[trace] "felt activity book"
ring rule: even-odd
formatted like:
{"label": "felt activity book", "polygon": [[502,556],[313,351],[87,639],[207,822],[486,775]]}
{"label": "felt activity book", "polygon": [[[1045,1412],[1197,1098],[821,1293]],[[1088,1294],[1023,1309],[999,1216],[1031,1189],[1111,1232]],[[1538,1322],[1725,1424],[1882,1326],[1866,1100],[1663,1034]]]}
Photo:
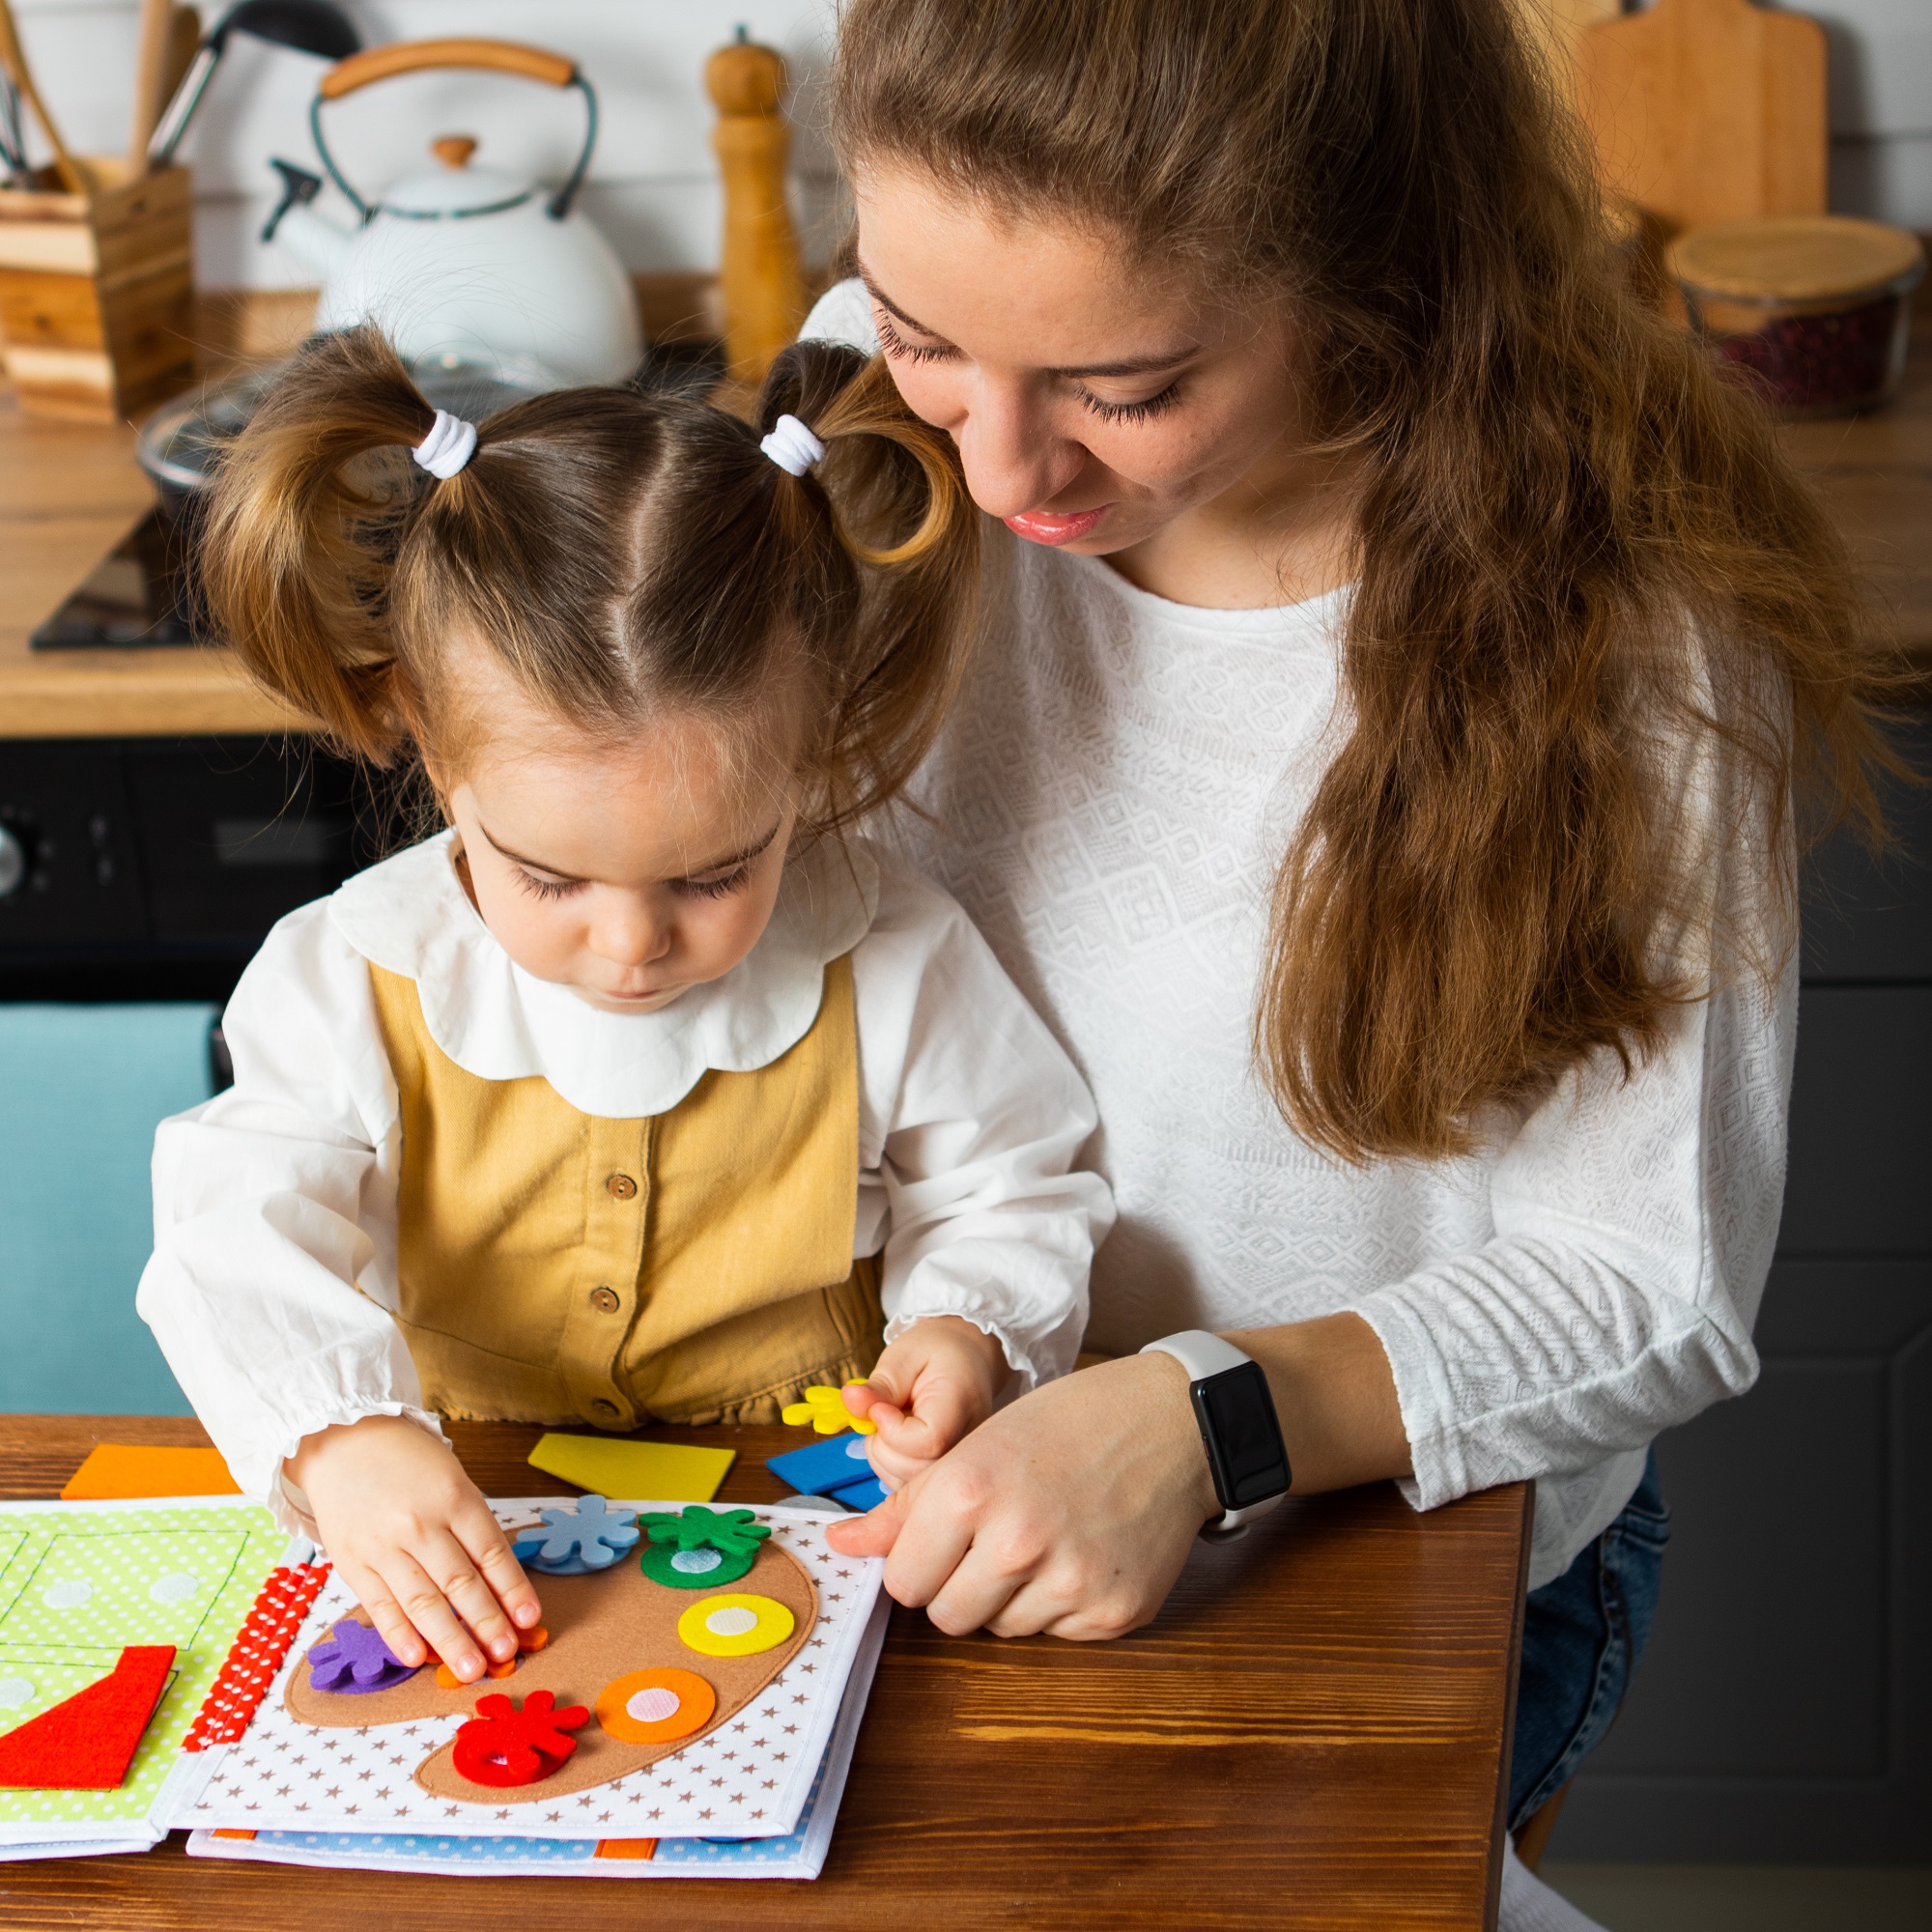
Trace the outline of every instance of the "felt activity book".
{"label": "felt activity book", "polygon": [[[845,1762],[833,1743],[842,1708],[855,1731],[879,1636],[880,1561],[841,1557],[824,1542],[825,1513],[582,1498],[511,1499],[493,1504],[543,1596],[544,1621],[516,1661],[465,1687],[434,1662],[413,1670],[393,1658],[338,1579],[322,1579],[259,1706],[237,1740],[198,1753],[193,1784],[183,1784],[168,1822],[201,1832],[254,1833],[254,1838],[197,1838],[204,1852],[321,1862],[368,1862],[367,1837],[395,1837],[385,1861],[437,1869],[423,1845],[464,1843],[449,1867],[487,1867],[472,1840],[494,1840],[502,1862],[524,1871],[596,1861],[595,1846],[619,1840],[782,1839],[804,1834],[786,1858],[807,1861],[813,1831],[828,1830]],[[643,1859],[665,1876],[691,1861]]]}
{"label": "felt activity book", "polygon": [[466,1876],[589,1876],[627,1879],[692,1877],[816,1879],[822,1869],[889,1616],[890,1602],[876,1596],[829,1743],[794,1832],[766,1837],[552,1838],[480,1837],[430,1833],[412,1833],[196,1830],[188,1841],[189,1856]]}
{"label": "felt activity book", "polygon": [[0,1511],[0,1860],[147,1849],[164,1834],[175,1801],[198,1779],[184,1744],[225,1675],[240,1634],[284,1559],[295,1552],[267,1511],[238,1495],[173,1502],[23,1503]]}

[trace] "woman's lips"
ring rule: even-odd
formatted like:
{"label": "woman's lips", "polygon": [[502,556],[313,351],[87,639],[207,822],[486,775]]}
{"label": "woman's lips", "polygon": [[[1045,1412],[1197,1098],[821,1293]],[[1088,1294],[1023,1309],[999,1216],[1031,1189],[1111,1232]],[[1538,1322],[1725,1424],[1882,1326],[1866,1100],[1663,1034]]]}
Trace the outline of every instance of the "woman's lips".
{"label": "woman's lips", "polygon": [[1105,515],[1106,505],[1094,509],[1071,513],[1054,513],[1037,510],[1021,513],[1005,519],[1008,527],[1028,540],[1047,546],[1061,546],[1090,535]]}

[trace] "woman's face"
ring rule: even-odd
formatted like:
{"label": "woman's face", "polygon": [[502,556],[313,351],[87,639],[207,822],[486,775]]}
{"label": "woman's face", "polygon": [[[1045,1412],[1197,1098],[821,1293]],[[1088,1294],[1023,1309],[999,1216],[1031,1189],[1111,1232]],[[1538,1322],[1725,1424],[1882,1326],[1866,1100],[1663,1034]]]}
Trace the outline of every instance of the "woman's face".
{"label": "woman's face", "polygon": [[937,189],[923,175],[883,170],[864,173],[857,187],[860,259],[883,350],[909,408],[954,438],[974,499],[1024,538],[1087,554],[1109,554],[1145,542],[1179,520],[1233,496],[1236,512],[1266,496],[1268,471],[1296,444],[1300,409],[1286,321],[1279,307],[1216,310],[1180,284],[1151,277],[1132,264],[1118,241],[1072,226],[1010,218]]}

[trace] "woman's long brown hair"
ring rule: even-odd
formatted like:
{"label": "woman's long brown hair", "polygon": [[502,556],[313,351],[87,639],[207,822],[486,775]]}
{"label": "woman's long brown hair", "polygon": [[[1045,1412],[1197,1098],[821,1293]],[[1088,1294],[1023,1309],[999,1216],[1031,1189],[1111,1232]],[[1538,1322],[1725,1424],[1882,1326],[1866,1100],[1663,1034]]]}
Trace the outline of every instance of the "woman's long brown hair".
{"label": "woman's long brown hair", "polygon": [[[1489,1109],[1522,1104],[1598,1049],[1633,1064],[1660,1042],[1669,1009],[1708,987],[1709,947],[1680,948],[1687,923],[1708,922],[1714,842],[1748,839],[1779,931],[1790,929],[1789,833],[1802,778],[1829,818],[1876,815],[1867,767],[1890,761],[1856,688],[1869,668],[1847,554],[1754,401],[1717,381],[1696,345],[1636,300],[1613,260],[1580,139],[1521,44],[1505,0],[849,0],[841,23],[834,134],[848,169],[902,168],[1008,214],[1094,226],[1158,276],[1180,270],[1222,299],[1288,302],[1306,350],[1318,436],[1364,461],[1356,578],[1341,652],[1349,732],[1280,863],[1255,1017],[1258,1057],[1283,1112],[1307,1139],[1349,1160],[1464,1152]],[[1701,747],[1743,777],[1731,817],[1692,839],[1670,801]],[[1730,970],[1776,969],[1750,934],[1729,934]]]}
{"label": "woman's long brown hair", "polygon": [[[799,344],[779,358],[759,394],[755,426],[707,404],[608,388],[535,395],[484,421],[470,462],[451,478],[436,481],[410,459],[437,416],[384,339],[369,328],[315,338],[223,456],[200,553],[210,605],[222,632],[259,680],[318,722],[338,746],[380,765],[420,750],[440,774],[454,774],[488,723],[466,698],[451,645],[480,643],[552,716],[608,742],[666,711],[701,713],[729,737],[761,731],[795,754],[805,785],[801,821],[822,832],[845,826],[895,796],[925,753],[963,669],[980,530],[949,442],[906,411],[886,374],[855,351]],[[759,440],[783,412],[800,416],[828,447],[818,470],[794,478],[760,451]]]}

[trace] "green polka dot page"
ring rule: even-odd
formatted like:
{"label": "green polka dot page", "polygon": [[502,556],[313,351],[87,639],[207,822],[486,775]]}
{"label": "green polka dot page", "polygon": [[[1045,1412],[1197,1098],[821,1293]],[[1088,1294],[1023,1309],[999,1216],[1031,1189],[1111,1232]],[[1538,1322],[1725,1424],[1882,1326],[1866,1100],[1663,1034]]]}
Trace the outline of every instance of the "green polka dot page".
{"label": "green polka dot page", "polygon": [[181,1755],[181,1747],[269,1573],[285,1559],[289,1540],[261,1506],[240,1499],[187,1505],[94,1503],[0,1508],[0,1732],[10,1731],[112,1673],[124,1646],[172,1644],[175,1667],[122,1786],[112,1792],[0,1788],[0,1842],[19,1843],[145,1819]]}

